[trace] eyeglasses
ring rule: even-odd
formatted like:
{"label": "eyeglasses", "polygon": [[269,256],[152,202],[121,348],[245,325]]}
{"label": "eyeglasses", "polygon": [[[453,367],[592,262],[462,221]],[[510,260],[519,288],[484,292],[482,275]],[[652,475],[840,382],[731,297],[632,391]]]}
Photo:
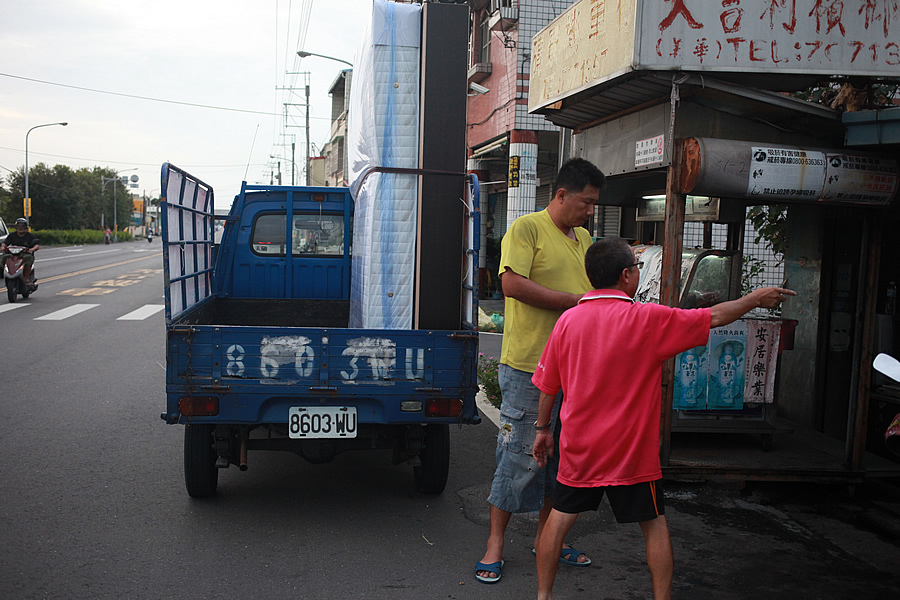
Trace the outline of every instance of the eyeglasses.
{"label": "eyeglasses", "polygon": [[639,269],[643,268],[644,264],[644,262],[643,261],[639,261],[629,266],[629,268],[637,266]]}

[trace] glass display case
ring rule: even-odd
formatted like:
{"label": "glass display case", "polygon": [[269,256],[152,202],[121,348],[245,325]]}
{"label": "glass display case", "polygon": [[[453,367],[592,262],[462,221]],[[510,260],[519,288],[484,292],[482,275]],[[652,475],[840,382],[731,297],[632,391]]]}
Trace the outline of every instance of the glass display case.
{"label": "glass display case", "polygon": [[[736,252],[705,249],[685,249],[682,253],[681,284],[679,299],[679,308],[695,308],[708,307],[734,298],[739,285],[733,285]],[[634,247],[636,259],[644,263],[641,272],[636,300],[643,303],[659,303],[662,262],[662,246],[654,245],[640,245]]]}
{"label": "glass display case", "polygon": [[[759,433],[764,450],[771,448],[773,434],[789,431],[776,429],[775,384],[779,352],[792,346],[794,321],[772,318],[743,318],[727,326],[713,329],[706,345],[688,350],[676,357],[672,409],[672,432]],[[687,309],[708,307],[738,297],[741,277],[739,253],[705,249],[684,249],[682,256],[679,308]],[[634,246],[637,261],[643,262],[636,300],[645,303],[659,303],[662,265],[662,247],[654,245]]]}

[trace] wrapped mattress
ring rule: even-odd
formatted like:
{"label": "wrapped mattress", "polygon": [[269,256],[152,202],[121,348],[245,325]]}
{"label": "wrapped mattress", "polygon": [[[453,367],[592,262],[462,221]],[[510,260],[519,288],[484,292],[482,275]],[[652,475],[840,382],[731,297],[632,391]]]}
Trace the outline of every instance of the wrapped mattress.
{"label": "wrapped mattress", "polygon": [[354,328],[410,329],[413,324],[418,178],[413,175],[374,173],[362,180],[367,170],[372,167],[417,168],[419,152],[419,103],[421,6],[376,0],[372,6],[372,17],[356,54],[348,120],[348,147],[349,179],[355,203],[349,327]]}

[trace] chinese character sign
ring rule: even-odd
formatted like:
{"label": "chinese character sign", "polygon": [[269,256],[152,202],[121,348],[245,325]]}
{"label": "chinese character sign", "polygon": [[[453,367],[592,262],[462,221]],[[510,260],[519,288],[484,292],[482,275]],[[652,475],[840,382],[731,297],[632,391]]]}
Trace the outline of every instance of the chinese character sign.
{"label": "chinese character sign", "polygon": [[640,64],[649,66],[679,64],[683,70],[698,69],[792,73],[805,72],[866,75],[896,73],[900,62],[900,4],[897,0],[659,0],[642,4]]}
{"label": "chinese character sign", "polygon": [[592,85],[602,83],[636,70],[671,70],[712,72],[872,76],[896,77],[900,66],[900,0],[580,0],[533,37],[529,101],[529,111],[548,105]]}
{"label": "chinese character sign", "polygon": [[748,349],[746,356],[746,381],[744,389],[744,402],[761,403],[774,403],[774,389],[777,355],[780,339],[781,321],[748,320],[746,337]]}

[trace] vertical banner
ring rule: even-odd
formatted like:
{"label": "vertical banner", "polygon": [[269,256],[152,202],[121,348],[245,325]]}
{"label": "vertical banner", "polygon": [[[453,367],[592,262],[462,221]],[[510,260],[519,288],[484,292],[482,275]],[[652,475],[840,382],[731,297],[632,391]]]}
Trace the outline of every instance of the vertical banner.
{"label": "vertical banner", "polygon": [[717,328],[711,330],[708,346],[709,350],[709,376],[708,409],[743,409],[747,337],[747,326],[745,321],[738,321],[729,325]]}
{"label": "vertical banner", "polygon": [[770,404],[774,402],[774,387],[776,368],[777,352],[780,340],[781,322],[777,321],[747,320],[747,356],[746,379],[744,390],[744,401],[750,403],[766,403]]}
{"label": "vertical banner", "polygon": [[519,187],[520,175],[520,156],[509,156],[509,164],[508,187]]}

